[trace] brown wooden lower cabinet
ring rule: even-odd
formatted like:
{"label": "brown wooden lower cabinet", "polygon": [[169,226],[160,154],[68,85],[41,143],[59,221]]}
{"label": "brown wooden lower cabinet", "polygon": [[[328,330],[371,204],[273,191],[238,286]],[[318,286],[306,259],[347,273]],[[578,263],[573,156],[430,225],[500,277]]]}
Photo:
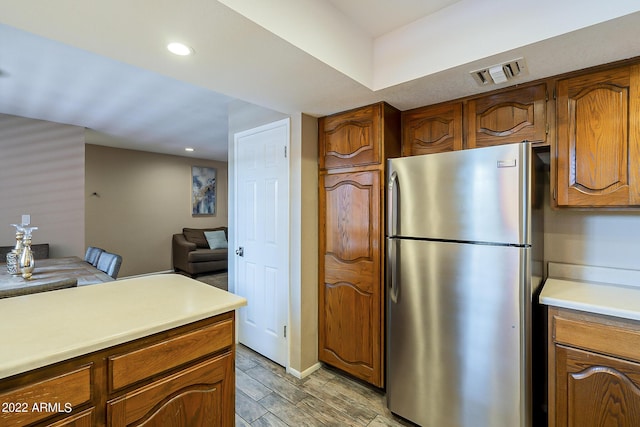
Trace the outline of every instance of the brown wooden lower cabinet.
{"label": "brown wooden lower cabinet", "polygon": [[[230,408],[223,408],[223,399],[225,388],[229,386],[229,374],[233,372],[233,355],[229,352],[221,356],[204,362],[137,389],[118,398],[108,402],[107,411],[108,425],[112,427],[122,427],[134,424],[147,427],[224,425],[223,420],[230,415],[223,413]],[[233,407],[230,414],[233,415]]]}
{"label": "brown wooden lower cabinet", "polygon": [[23,426],[78,427],[108,426],[112,427],[137,426],[179,427],[196,426],[233,426],[235,422],[235,366],[234,311],[210,318],[110,348],[5,379],[0,381],[0,425],[4,427]]}
{"label": "brown wooden lower cabinet", "polygon": [[550,338],[549,379],[549,427],[640,427],[640,322],[626,321],[562,309],[550,309],[549,321],[552,326]]}
{"label": "brown wooden lower cabinet", "polygon": [[31,425],[51,417],[56,414],[73,414],[66,418],[64,423],[55,425],[69,425],[65,422],[75,417],[72,411],[76,408],[91,405],[92,399],[91,379],[94,368],[93,363],[80,363],[62,372],[53,372],[49,375],[30,377],[25,377],[25,384],[0,394],[0,426],[22,426]]}
{"label": "brown wooden lower cabinet", "polygon": [[50,427],[93,427],[95,424],[94,419],[94,407],[70,416],[52,424],[49,424]]}
{"label": "brown wooden lower cabinet", "polygon": [[640,364],[610,357],[602,356],[595,353],[566,347],[558,346],[556,350],[557,364],[556,371],[558,380],[557,389],[558,426],[564,425],[573,427],[640,426]]}
{"label": "brown wooden lower cabinet", "polygon": [[379,387],[383,386],[384,373],[383,368],[384,344],[383,314],[384,290],[381,274],[382,263],[381,258],[382,235],[381,188],[382,172],[378,170],[320,175],[320,254],[319,319],[319,359],[352,375]]}

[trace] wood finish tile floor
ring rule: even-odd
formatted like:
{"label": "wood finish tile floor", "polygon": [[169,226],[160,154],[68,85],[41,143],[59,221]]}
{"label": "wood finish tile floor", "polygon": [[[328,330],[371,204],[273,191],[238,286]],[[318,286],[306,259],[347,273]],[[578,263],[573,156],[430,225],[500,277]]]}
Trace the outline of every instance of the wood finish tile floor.
{"label": "wood finish tile floor", "polygon": [[257,426],[261,427],[272,426],[280,427],[291,426],[366,426],[370,427],[393,426],[410,426],[411,424],[396,418],[386,408],[383,392],[354,380],[331,369],[322,367],[304,379],[298,379],[286,373],[284,368],[242,345],[237,345],[236,350],[236,400],[235,413],[236,427]]}

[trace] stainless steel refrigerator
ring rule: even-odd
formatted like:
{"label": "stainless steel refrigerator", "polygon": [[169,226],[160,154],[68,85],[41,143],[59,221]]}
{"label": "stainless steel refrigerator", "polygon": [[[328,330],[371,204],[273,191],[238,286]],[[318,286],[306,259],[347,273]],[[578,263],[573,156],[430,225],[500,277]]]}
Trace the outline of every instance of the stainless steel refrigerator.
{"label": "stainless steel refrigerator", "polygon": [[[386,382],[387,404],[390,411],[424,427],[533,427],[533,417],[539,406],[533,403],[532,365],[537,362],[536,330],[533,301],[544,276],[542,249],[542,187],[544,183],[537,156],[527,142],[513,144],[388,160],[387,191],[387,377]],[[537,375],[544,377],[544,370]]]}

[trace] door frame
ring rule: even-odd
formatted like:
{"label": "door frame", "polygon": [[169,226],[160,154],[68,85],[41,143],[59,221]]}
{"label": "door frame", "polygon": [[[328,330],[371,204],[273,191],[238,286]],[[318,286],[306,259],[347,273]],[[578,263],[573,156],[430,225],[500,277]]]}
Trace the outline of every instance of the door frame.
{"label": "door frame", "polygon": [[[234,133],[231,141],[232,147],[233,157],[231,166],[233,171],[233,183],[229,183],[233,191],[233,232],[229,234],[229,257],[234,259],[232,262],[228,262],[230,283],[228,288],[230,292],[236,292],[235,278],[238,277],[237,270],[237,264],[235,260],[235,251],[238,245],[238,205],[239,201],[238,194],[238,177],[237,161],[238,139],[241,137],[254,134],[281,127],[286,128],[287,141],[285,142],[286,150],[286,182],[284,187],[286,203],[285,222],[286,237],[283,242],[287,256],[287,293],[286,312],[287,326],[291,325],[291,224],[290,216],[291,212],[291,122],[290,118],[286,118]],[[286,342],[286,370],[289,371],[290,367],[291,339],[289,339],[290,329],[289,327]],[[235,340],[238,344],[240,322],[238,321],[240,313],[236,313],[236,327]]]}

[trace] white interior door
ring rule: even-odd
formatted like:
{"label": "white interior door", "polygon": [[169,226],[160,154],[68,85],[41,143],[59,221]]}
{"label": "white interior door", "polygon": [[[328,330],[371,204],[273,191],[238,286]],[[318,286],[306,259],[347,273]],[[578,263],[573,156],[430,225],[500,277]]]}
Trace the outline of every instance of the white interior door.
{"label": "white interior door", "polygon": [[289,273],[289,171],[288,153],[290,134],[289,120],[287,119],[236,134],[234,138],[235,164],[235,236],[236,248],[229,252],[235,253],[236,293],[246,298],[249,305],[240,309],[238,334],[240,342],[283,366],[287,366],[287,352],[286,329],[288,317]]}

